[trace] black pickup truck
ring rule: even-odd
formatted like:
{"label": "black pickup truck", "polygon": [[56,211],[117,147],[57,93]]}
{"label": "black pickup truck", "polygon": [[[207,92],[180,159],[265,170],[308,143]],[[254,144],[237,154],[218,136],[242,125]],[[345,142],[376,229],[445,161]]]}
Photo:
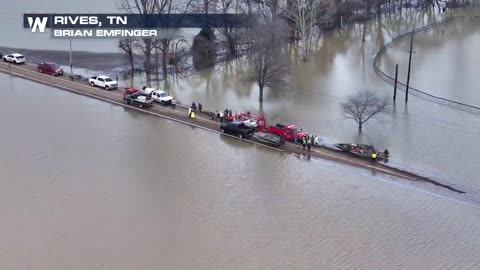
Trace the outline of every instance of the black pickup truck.
{"label": "black pickup truck", "polygon": [[238,136],[240,138],[247,138],[252,136],[254,132],[254,128],[247,126],[243,123],[241,122],[231,122],[225,121],[220,125],[220,130],[222,133],[226,133],[234,136]]}
{"label": "black pickup truck", "polygon": [[123,99],[124,103],[128,105],[135,105],[141,108],[145,107],[149,107],[152,106],[153,102],[153,100],[151,97],[144,95],[140,93],[134,93],[132,94],[124,94]]}

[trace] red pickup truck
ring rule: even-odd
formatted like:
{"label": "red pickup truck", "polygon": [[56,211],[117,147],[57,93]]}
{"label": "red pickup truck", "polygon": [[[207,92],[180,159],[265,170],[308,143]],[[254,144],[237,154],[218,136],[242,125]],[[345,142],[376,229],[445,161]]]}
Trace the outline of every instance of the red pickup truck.
{"label": "red pickup truck", "polygon": [[293,141],[294,141],[296,136],[299,140],[306,134],[306,133],[301,130],[294,125],[289,125],[275,124],[277,125],[268,127],[268,132],[281,136],[284,140]]}

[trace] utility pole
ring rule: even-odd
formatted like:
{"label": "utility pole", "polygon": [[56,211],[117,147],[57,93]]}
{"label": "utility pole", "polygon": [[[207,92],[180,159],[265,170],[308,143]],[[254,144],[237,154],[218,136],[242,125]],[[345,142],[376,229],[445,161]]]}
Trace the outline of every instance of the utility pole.
{"label": "utility pole", "polygon": [[70,71],[70,72],[73,77],[73,73],[72,58],[72,42],[70,37],[69,42],[69,55]]}
{"label": "utility pole", "polygon": [[393,100],[396,100],[397,89],[398,73],[398,64],[396,64],[395,73],[394,91]]}
{"label": "utility pole", "polygon": [[409,58],[408,69],[407,76],[406,93],[405,102],[408,102],[409,87],[410,77],[411,68],[411,64],[413,49],[413,41],[415,28],[413,28],[412,31],[410,45]]}

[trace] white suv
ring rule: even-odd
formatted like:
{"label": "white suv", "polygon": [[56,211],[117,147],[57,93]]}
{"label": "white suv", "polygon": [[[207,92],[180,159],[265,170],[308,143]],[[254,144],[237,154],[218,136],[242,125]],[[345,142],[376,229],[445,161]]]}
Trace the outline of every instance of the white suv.
{"label": "white suv", "polygon": [[26,62],[26,60],[24,56],[20,54],[16,53],[12,53],[14,54],[11,54],[3,56],[3,59],[5,62],[9,62],[17,64],[21,64]]}

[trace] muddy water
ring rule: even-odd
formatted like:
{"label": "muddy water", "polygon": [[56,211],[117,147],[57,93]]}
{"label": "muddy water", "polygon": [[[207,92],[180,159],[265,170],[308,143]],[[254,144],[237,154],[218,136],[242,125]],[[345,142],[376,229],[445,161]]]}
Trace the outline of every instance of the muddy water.
{"label": "muddy water", "polygon": [[[232,63],[176,80],[164,86],[185,102],[198,101],[213,109],[223,109],[228,106],[238,110],[246,109],[265,114],[271,123],[279,122],[294,123],[315,134],[319,134],[327,142],[358,142],[371,143],[382,149],[387,148],[393,153],[391,163],[412,170],[472,185],[480,185],[477,168],[478,155],[480,146],[477,142],[480,134],[480,119],[478,115],[460,111],[411,96],[407,106],[404,102],[404,94],[400,91],[398,101],[391,106],[391,110],[378,119],[369,121],[360,135],[353,121],[343,118],[339,106],[347,94],[366,88],[391,97],[394,88],[377,77],[372,68],[374,54],[394,37],[411,30],[413,26],[420,27],[449,16],[465,13],[458,11],[443,15],[430,11],[426,11],[420,14],[402,13],[371,21],[368,25],[365,44],[361,42],[362,29],[360,25],[348,26],[341,30],[326,33],[319,42],[318,50],[307,63],[292,63],[291,78],[286,86],[266,90],[264,105],[258,105],[258,92],[255,86],[245,81],[248,68],[245,63]],[[478,20],[470,19],[440,26],[439,30],[418,35],[414,54],[412,84],[431,91],[435,94],[469,101],[473,103],[478,101],[479,96],[476,90],[479,81],[474,68],[480,55],[475,44],[480,36]],[[400,79],[405,82],[408,58],[405,41],[389,51],[379,62],[389,74],[397,62],[400,66]],[[469,9],[468,14],[480,13],[478,9]]]}
{"label": "muddy water", "polygon": [[[480,54],[478,54],[478,44],[480,44],[480,17],[467,16],[438,26],[434,28],[416,35],[414,39],[414,52],[412,60],[411,86],[434,95],[480,107],[480,97],[475,89],[480,83],[480,79],[476,74],[476,63],[480,62]],[[396,43],[382,58],[383,62],[381,68],[389,74],[394,75],[394,65],[389,64],[393,62],[400,64],[399,73],[402,81],[406,82],[407,66],[404,60],[409,50],[410,39],[407,38]],[[466,13],[468,15],[480,13],[478,8],[475,12]]]}
{"label": "muddy water", "polygon": [[0,112],[2,116],[0,138],[0,264],[2,269],[258,269],[479,269],[480,203],[428,186],[409,183],[324,161],[309,161],[222,137],[216,134],[127,110],[110,104],[0,74]]}
{"label": "muddy water", "polygon": [[[388,148],[392,154],[392,164],[431,175],[437,175],[448,180],[458,181],[471,185],[478,185],[476,162],[480,147],[477,142],[480,131],[480,120],[478,116],[456,110],[413,97],[407,106],[402,102],[403,94],[399,94],[399,99],[391,111],[380,119],[371,121],[366,125],[363,133],[359,134],[353,122],[343,118],[339,109],[339,104],[347,94],[363,88],[371,89],[381,94],[392,94],[392,87],[381,80],[373,73],[372,66],[374,53],[384,44],[401,33],[411,30],[414,25],[419,27],[451,15],[480,13],[478,8],[450,11],[442,15],[429,10],[415,15],[408,12],[394,14],[368,23],[365,43],[361,43],[362,29],[361,25],[347,26],[343,29],[327,33],[320,39],[317,50],[309,63],[293,63],[289,84],[280,88],[266,89],[264,105],[260,106],[257,101],[259,92],[252,84],[245,81],[248,68],[245,63],[233,63],[174,80],[160,86],[173,92],[181,102],[199,101],[212,110],[228,107],[239,110],[246,109],[265,114],[271,122],[291,122],[319,135],[327,142],[363,142],[375,144],[379,148]],[[475,73],[479,55],[475,45],[479,42],[478,18],[443,25],[433,31],[420,34],[416,37],[412,82],[413,86],[430,91],[434,94],[478,105],[480,101],[475,89],[479,82]],[[2,32],[15,31],[15,39],[2,40],[2,45],[47,49],[68,49],[66,40],[52,40],[47,36],[36,35],[34,43],[28,42],[33,37],[29,33],[15,28],[23,12],[97,12],[116,11],[115,1],[76,6],[64,1],[49,1],[49,6],[41,5],[39,1],[19,0],[1,12]],[[408,41],[400,43],[389,51],[381,60],[382,68],[392,75],[395,63],[400,65],[400,79],[405,82],[408,57]],[[74,50],[118,51],[112,41],[75,41]]]}

